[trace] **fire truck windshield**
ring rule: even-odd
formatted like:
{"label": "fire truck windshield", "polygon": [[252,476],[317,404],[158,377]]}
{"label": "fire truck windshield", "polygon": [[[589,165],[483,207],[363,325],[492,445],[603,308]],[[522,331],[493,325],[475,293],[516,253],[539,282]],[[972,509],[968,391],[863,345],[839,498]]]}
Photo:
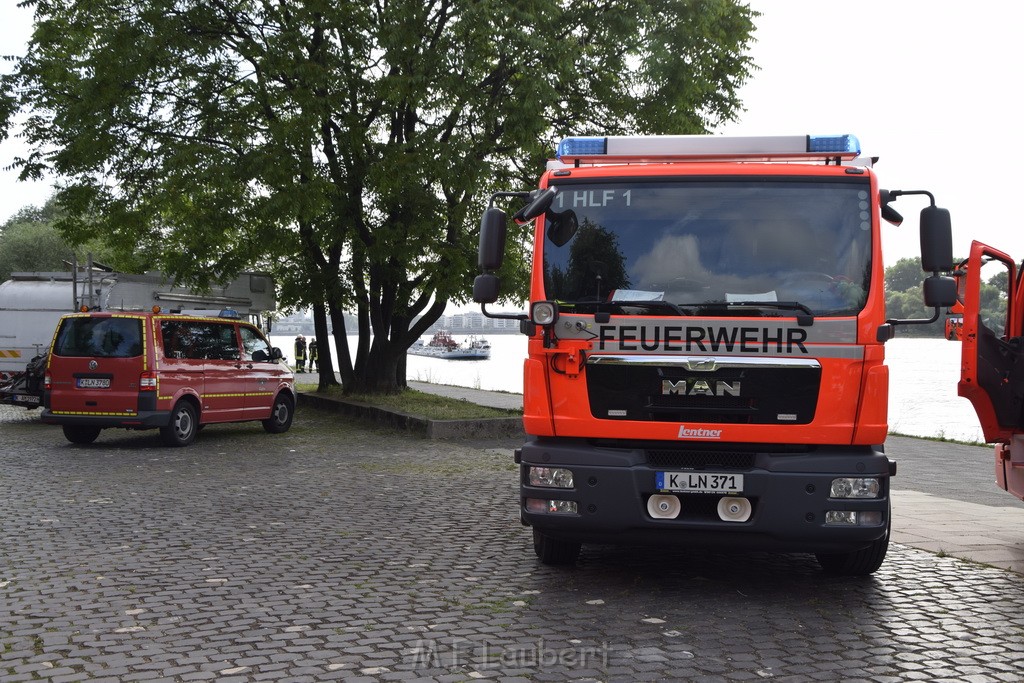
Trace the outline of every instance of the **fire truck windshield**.
{"label": "fire truck windshield", "polygon": [[[651,315],[687,315],[790,316],[801,311],[817,315],[855,315],[865,305],[871,265],[871,206],[868,180],[770,179],[748,176],[734,179],[637,181],[559,184],[551,212],[567,212],[559,227],[549,216],[543,253],[546,298],[557,301],[566,312],[588,313],[596,310]],[[576,227],[567,234],[566,225]]]}

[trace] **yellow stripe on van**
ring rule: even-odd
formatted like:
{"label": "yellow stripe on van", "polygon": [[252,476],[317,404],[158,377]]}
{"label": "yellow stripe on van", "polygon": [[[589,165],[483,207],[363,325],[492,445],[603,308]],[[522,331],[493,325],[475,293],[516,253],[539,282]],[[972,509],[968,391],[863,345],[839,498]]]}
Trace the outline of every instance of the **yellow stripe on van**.
{"label": "yellow stripe on van", "polygon": [[68,411],[63,411],[51,410],[51,414],[74,416],[106,416],[129,417],[133,417],[137,416],[137,412],[90,412]]}
{"label": "yellow stripe on van", "polygon": [[0,349],[0,358],[21,358],[21,352],[17,350],[6,350]]}

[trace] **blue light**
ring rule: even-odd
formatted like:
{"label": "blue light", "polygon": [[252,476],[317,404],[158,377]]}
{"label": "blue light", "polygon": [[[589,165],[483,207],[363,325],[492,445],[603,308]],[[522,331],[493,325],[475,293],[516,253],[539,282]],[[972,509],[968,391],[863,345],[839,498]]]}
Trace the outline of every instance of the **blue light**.
{"label": "blue light", "polygon": [[607,139],[604,137],[570,137],[564,139],[558,144],[557,154],[558,158],[584,156],[605,155],[607,147]]}
{"label": "blue light", "polygon": [[817,153],[851,153],[855,155],[859,155],[861,150],[858,139],[852,135],[847,134],[845,135],[821,136],[808,136],[808,152]]}

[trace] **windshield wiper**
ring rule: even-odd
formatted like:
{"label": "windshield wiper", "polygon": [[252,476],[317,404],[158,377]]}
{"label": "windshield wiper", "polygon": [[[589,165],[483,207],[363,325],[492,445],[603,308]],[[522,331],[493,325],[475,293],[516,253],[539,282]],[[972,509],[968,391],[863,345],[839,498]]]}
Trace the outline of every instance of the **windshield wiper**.
{"label": "windshield wiper", "polygon": [[795,301],[731,301],[722,303],[726,307],[757,308],[772,308],[782,310],[793,310],[800,311],[806,315],[796,315],[799,326],[805,326],[812,325],[814,320],[814,311],[805,305]]}
{"label": "windshield wiper", "polygon": [[684,313],[683,309],[674,303],[662,300],[613,300],[604,304],[607,306],[617,306],[621,308],[642,307],[648,309],[653,309],[648,312],[653,312],[657,310],[665,311],[671,314],[682,316],[693,314],[688,312]]}

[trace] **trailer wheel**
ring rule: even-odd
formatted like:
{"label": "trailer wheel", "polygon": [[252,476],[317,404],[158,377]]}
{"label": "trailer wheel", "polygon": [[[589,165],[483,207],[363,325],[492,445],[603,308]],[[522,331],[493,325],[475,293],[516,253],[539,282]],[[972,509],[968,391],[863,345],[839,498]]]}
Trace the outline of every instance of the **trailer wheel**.
{"label": "trailer wheel", "polygon": [[270,418],[262,421],[263,428],[269,433],[282,433],[288,431],[293,420],[294,414],[294,401],[288,394],[281,392],[275,399]]}
{"label": "trailer wheel", "polygon": [[581,543],[553,538],[534,528],[533,533],[534,550],[541,562],[546,565],[571,565],[576,563],[581,550]]}
{"label": "trailer wheel", "polygon": [[816,554],[816,559],[823,570],[829,574],[847,576],[866,576],[875,572],[881,565],[886,555],[889,542],[891,523],[891,505],[890,507],[890,517],[884,537],[873,542],[866,548],[848,553],[827,554],[823,553]]}
{"label": "trailer wheel", "polygon": [[97,427],[74,425],[63,425],[63,432],[66,439],[71,443],[85,445],[90,444],[95,441],[101,432],[101,428]]}
{"label": "trailer wheel", "polygon": [[165,444],[170,446],[183,447],[189,445],[195,438],[199,430],[196,408],[187,400],[181,400],[173,409],[169,426],[159,428],[161,437]]}

